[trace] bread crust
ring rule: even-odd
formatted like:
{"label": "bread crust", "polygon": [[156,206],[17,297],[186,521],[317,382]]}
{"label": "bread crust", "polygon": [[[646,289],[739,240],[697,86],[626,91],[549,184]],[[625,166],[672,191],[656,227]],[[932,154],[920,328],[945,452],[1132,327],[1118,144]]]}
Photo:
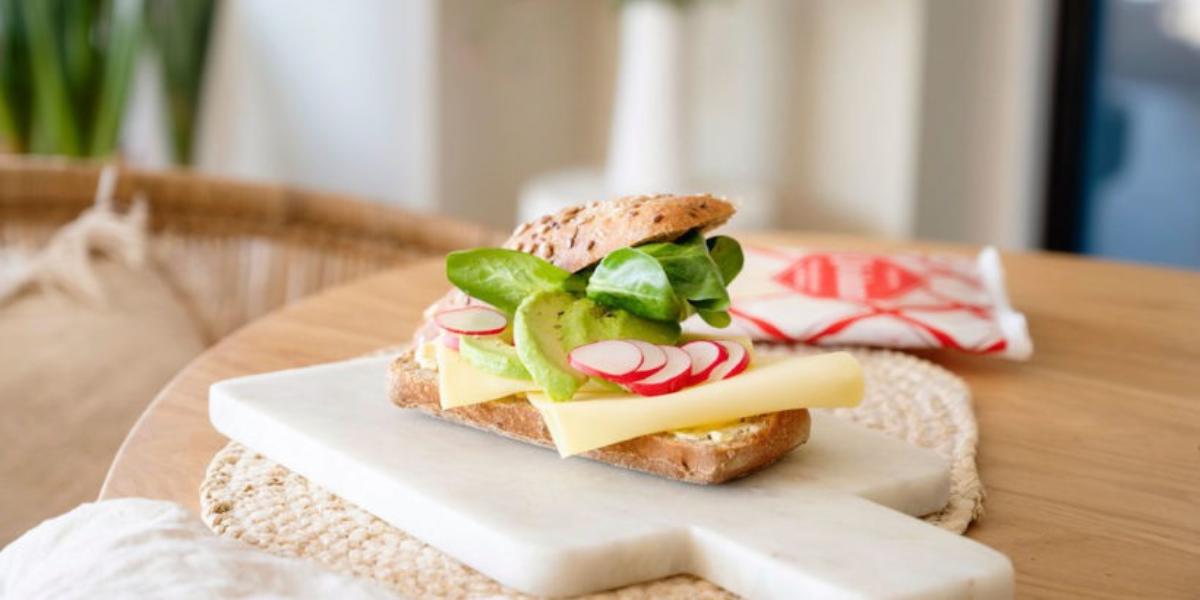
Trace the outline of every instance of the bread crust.
{"label": "bread crust", "polygon": [[[808,440],[811,422],[808,411],[800,409],[759,416],[748,420],[762,425],[755,430],[723,442],[684,439],[668,432],[647,435],[590,451],[580,455],[590,459],[686,482],[702,484],[718,484],[747,475],[773,463]],[[547,448],[554,448],[554,444],[539,412],[525,399],[516,397],[446,410],[441,409],[436,372],[421,368],[414,359],[414,352],[410,349],[393,362],[389,371],[389,395],[393,403],[404,408],[415,408],[437,417]]]}
{"label": "bread crust", "polygon": [[572,207],[518,226],[504,247],[539,256],[568,271],[574,272],[592,265],[614,250],[651,242],[674,240],[692,229],[710,230],[727,222],[736,210],[728,201],[709,195],[683,196],[660,194],[656,195],[626,197],[608,201],[598,201]]}
{"label": "bread crust", "polygon": [[[571,207],[519,226],[503,247],[539,256],[568,271],[575,272],[592,265],[614,250],[651,242],[674,240],[693,229],[707,231],[726,223],[736,210],[725,200],[708,195],[682,196],[662,194],[649,196],[635,196]],[[751,431],[720,442],[686,439],[667,432],[643,436],[580,454],[589,459],[697,484],[717,484],[744,476],[771,464],[808,440],[811,422],[807,409],[777,412],[748,419],[760,426]],[[392,362],[389,374],[389,396],[398,407],[418,409],[431,415],[543,447],[554,448],[554,444],[539,412],[526,399],[516,397],[446,410],[441,409],[436,372],[419,367],[411,349]],[[414,348],[437,334],[428,321],[440,309],[468,304],[469,297],[454,289],[426,310],[427,324],[416,332]]]}

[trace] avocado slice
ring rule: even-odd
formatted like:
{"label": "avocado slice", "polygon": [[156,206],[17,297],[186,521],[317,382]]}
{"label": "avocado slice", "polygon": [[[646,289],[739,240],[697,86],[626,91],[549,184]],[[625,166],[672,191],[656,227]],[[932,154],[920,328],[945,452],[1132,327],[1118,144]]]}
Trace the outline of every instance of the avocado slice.
{"label": "avocado slice", "polygon": [[560,319],[576,300],[570,293],[551,291],[542,291],[525,298],[515,311],[513,330],[516,352],[535,383],[554,401],[569,400],[587,380],[587,376],[570,367],[567,361],[567,353],[572,346],[568,347],[562,334],[566,329]]}
{"label": "avocado slice", "polygon": [[568,349],[592,342],[614,339],[637,339],[656,344],[674,345],[680,337],[681,331],[679,324],[674,322],[656,321],[639,317],[622,309],[605,307],[585,297],[574,301],[567,309],[560,319],[564,340]]}
{"label": "avocado slice", "polygon": [[592,342],[611,339],[637,339],[659,344],[675,344],[682,333],[678,323],[647,320],[623,310],[604,307],[587,298],[577,298],[566,292],[539,292],[526,298],[516,310],[513,326],[516,354],[535,383],[544,390],[553,401],[569,400],[588,378],[568,365],[567,354],[571,349]]}
{"label": "avocado slice", "polygon": [[470,364],[481,371],[504,378],[528,381],[532,378],[518,355],[515,347],[504,342],[499,336],[461,336],[459,342],[459,351],[463,358]]}

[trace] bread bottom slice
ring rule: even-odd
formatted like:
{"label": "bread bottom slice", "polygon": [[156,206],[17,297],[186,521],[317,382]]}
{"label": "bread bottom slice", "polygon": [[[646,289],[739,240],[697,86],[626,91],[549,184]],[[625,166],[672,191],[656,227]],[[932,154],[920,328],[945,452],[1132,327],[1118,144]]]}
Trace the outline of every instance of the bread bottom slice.
{"label": "bread bottom slice", "polygon": [[[744,476],[770,465],[809,439],[811,421],[808,411],[801,408],[744,419],[745,427],[738,427],[728,439],[713,440],[703,436],[682,436],[669,432],[650,434],[580,454],[589,459],[682,481],[701,484],[717,484]],[[419,367],[411,350],[396,359],[390,367],[388,388],[391,400],[400,407],[417,409],[437,417],[547,448],[555,447],[539,411],[522,397],[513,397],[474,405],[443,410],[440,404],[436,372]]]}

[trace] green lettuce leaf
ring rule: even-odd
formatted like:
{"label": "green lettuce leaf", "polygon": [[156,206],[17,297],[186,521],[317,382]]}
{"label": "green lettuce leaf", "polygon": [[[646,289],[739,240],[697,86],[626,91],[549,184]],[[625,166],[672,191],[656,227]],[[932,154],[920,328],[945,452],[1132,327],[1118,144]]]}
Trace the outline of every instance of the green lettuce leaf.
{"label": "green lettuce leaf", "polygon": [[544,291],[561,291],[588,298],[604,306],[621,309],[639,317],[658,321],[679,322],[696,312],[710,325],[723,328],[730,323],[728,285],[742,269],[744,258],[739,244],[731,238],[719,235],[707,240],[700,231],[693,230],[673,242],[651,243],[632,248],[623,248],[610,253],[596,266],[571,274],[538,257],[511,250],[481,249],[451,253],[447,259],[447,277],[462,291],[512,314],[526,297]]}
{"label": "green lettuce leaf", "polygon": [[692,231],[673,243],[652,243],[637,247],[643,252],[655,258],[662,266],[678,296],[695,304],[698,300],[706,303],[705,308],[712,310],[723,310],[729,306],[729,299],[720,270],[710,255],[702,234],[698,231]]}
{"label": "green lettuce leaf", "polygon": [[707,240],[708,253],[717,266],[723,281],[726,286],[732,283],[743,267],[744,263],[744,256],[739,243],[731,237],[725,236],[715,236]]}
{"label": "green lettuce leaf", "polygon": [[511,315],[525,298],[541,291],[552,291],[572,288],[581,289],[582,283],[572,278],[570,273],[538,257],[512,250],[493,248],[483,248],[449,253],[446,262],[446,274],[451,283],[470,296],[483,301]]}
{"label": "green lettuce leaf", "polygon": [[623,248],[610,253],[597,265],[588,282],[586,289],[587,297],[603,305],[623,309],[637,316],[662,321],[679,321],[685,313],[682,301],[676,294],[664,266],[653,256],[637,248]]}

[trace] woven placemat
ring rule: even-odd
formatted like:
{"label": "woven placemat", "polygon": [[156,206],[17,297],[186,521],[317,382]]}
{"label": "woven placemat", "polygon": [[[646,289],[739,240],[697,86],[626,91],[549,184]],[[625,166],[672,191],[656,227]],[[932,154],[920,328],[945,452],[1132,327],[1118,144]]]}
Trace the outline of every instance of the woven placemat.
{"label": "woven placemat", "polygon": [[[215,455],[199,491],[203,519],[216,534],[241,540],[276,554],[310,558],[337,571],[370,578],[410,597],[467,598],[529,598],[505,587],[234,441]],[[895,351],[851,349],[864,367],[866,386],[865,399],[859,407],[830,411],[835,415],[935,451],[951,461],[951,495],[945,510],[925,518],[929,523],[960,534],[981,511],[984,492],[974,464],[978,435],[967,386],[962,380],[937,365]],[[592,598],[729,598],[736,597],[711,583],[689,575],[681,575],[587,597]],[[760,353],[813,353],[818,351],[804,347],[759,348]]]}

